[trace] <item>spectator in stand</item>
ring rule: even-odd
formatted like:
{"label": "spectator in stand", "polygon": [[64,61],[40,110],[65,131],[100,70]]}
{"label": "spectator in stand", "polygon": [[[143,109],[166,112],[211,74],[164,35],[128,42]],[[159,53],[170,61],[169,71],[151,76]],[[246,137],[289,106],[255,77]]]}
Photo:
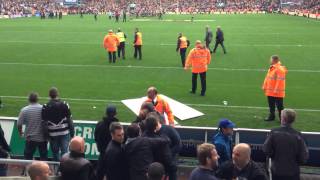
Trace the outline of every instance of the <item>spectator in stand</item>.
{"label": "spectator in stand", "polygon": [[[159,162],[163,164],[165,168],[166,172],[166,174],[169,178],[169,180],[176,180],[177,178],[177,167],[172,155],[172,153],[169,144],[167,144],[156,150],[155,157],[154,157],[156,162]],[[157,129],[159,129],[159,124],[160,124],[159,120],[160,119],[153,116],[149,116],[151,117],[146,118],[145,123],[146,130],[145,131],[143,135],[142,134],[143,137],[156,138],[162,137],[163,138],[167,138],[166,136],[160,135],[157,133]]]}
{"label": "spectator in stand", "polygon": [[[44,129],[43,126],[44,124],[41,115],[42,110],[43,106],[38,103],[38,94],[36,93],[30,93],[28,100],[29,100],[29,105],[23,108],[20,113],[18,119],[17,125],[18,129],[18,131],[21,137],[25,137],[25,141],[24,158],[28,160],[32,160],[35,152],[38,149],[40,157],[40,160],[46,161],[48,157],[47,142],[47,137],[45,137]],[[25,131],[23,134],[22,130],[22,126],[25,125]]]}
{"label": "spectator in stand", "polygon": [[60,167],[61,175],[62,180],[96,180],[96,176],[92,165],[89,161],[85,159],[85,142],[83,138],[78,136],[75,136],[75,137],[71,139],[69,147],[70,152],[65,154],[61,159],[60,163]]}
{"label": "spectator in stand", "polygon": [[[5,138],[3,129],[2,128],[0,124],[0,158],[9,158],[9,152],[11,151],[9,146]],[[7,176],[7,165],[5,164],[0,164],[0,176]]]}
{"label": "spectator in stand", "polygon": [[148,180],[163,180],[165,177],[165,172],[164,168],[162,164],[157,162],[153,162],[155,163],[151,163],[148,169],[147,176],[148,176]]}
{"label": "spectator in stand", "polygon": [[192,172],[189,178],[189,180],[218,180],[214,175],[214,168],[215,170],[218,164],[218,159],[219,157],[216,150],[214,145],[206,143],[203,144],[199,145],[197,148],[197,156],[199,164],[199,166],[195,169]]}
{"label": "spectator in stand", "polygon": [[222,164],[216,172],[217,177],[220,178],[228,180],[232,180],[236,178],[240,179],[257,180],[267,180],[267,177],[265,172],[263,168],[258,165],[258,164],[251,160],[251,149],[249,145],[248,144],[240,143],[233,148],[232,160],[226,162]]}
{"label": "spectator in stand", "polygon": [[110,124],[113,122],[119,122],[119,120],[115,117],[117,113],[116,108],[115,106],[111,105],[109,105],[106,109],[106,113],[105,111],[106,116],[102,118],[104,119],[103,120],[97,123],[94,134],[95,141],[97,145],[98,150],[100,154],[100,157],[103,157],[104,155],[105,150],[112,138],[109,130]]}
{"label": "spectator in stand", "polygon": [[219,156],[219,164],[221,164],[224,162],[232,159],[232,141],[233,129],[235,126],[235,124],[231,121],[227,119],[221,119],[218,126],[218,133],[213,137],[212,142],[215,146]]}
{"label": "spectator in stand", "polygon": [[147,174],[148,166],[152,163],[154,162],[154,154],[156,153],[156,149],[160,148],[165,145],[169,143],[169,139],[159,138],[151,138],[141,137],[140,134],[140,129],[138,125],[139,124],[131,124],[127,129],[126,134],[128,138],[126,142],[125,148],[126,158],[128,165],[130,177],[130,180],[147,180]]}
{"label": "spectator in stand", "polygon": [[50,171],[49,165],[47,163],[40,161],[34,161],[28,168],[28,173],[31,179],[32,180],[49,180],[49,176],[51,172]]}
{"label": "spectator in stand", "polygon": [[160,118],[161,118],[159,113],[155,112],[151,112],[147,114],[147,118],[152,117],[157,119],[158,125],[156,131],[160,136],[163,136],[169,138],[170,142],[169,146],[170,148],[173,160],[174,162],[177,158],[177,156],[180,151],[181,145],[181,139],[179,134],[175,128],[171,126],[159,123],[161,122]]}
{"label": "spectator in stand", "polygon": [[57,88],[54,87],[49,90],[49,94],[50,100],[47,104],[43,105],[42,114],[42,118],[45,122],[45,128],[47,128],[50,144],[54,161],[59,161],[61,156],[68,152],[68,145],[70,140],[74,135],[74,129],[73,122],[71,118],[72,117],[70,109],[68,103],[59,99],[59,94]]}
{"label": "spectator in stand", "polygon": [[98,167],[97,174],[98,180],[103,180],[106,175],[107,179],[108,180],[128,180],[128,164],[126,159],[125,158],[125,154],[123,146],[124,136],[124,131],[122,125],[118,122],[113,122],[110,126],[110,131],[112,138],[107,147],[103,158],[100,158],[99,162],[98,163]]}
{"label": "spectator in stand", "polygon": [[269,135],[264,144],[263,149],[266,155],[272,159],[271,169],[272,175],[272,180],[300,180],[300,169],[299,165],[305,163],[308,158],[308,150],[300,132],[299,132],[292,128],[292,124],[294,123],[296,116],[296,112],[291,109],[283,109],[281,115],[281,127],[273,129]]}

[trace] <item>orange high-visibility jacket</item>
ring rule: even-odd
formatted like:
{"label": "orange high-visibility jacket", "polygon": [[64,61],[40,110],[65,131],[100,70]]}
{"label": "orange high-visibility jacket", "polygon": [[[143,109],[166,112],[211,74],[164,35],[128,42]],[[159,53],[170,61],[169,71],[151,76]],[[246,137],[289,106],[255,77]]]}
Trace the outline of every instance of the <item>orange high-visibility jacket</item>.
{"label": "orange high-visibility jacket", "polygon": [[[155,110],[159,112],[160,114],[164,116],[164,113],[166,113],[168,119],[166,120],[165,121],[167,125],[174,125],[174,117],[170,107],[168,103],[162,98],[158,95],[157,96],[157,100],[155,104],[154,103]],[[144,102],[151,102],[152,104],[152,99],[149,99],[149,98]]]}
{"label": "orange high-visibility jacket", "polygon": [[108,35],[107,34],[104,38],[103,44],[105,49],[109,52],[113,52],[117,51],[117,47],[119,44],[120,43],[119,40],[118,36],[111,32],[109,32]]}
{"label": "orange high-visibility jacket", "polygon": [[136,32],[134,45],[142,45],[142,33],[140,32]]}
{"label": "orange high-visibility jacket", "polygon": [[262,89],[264,90],[266,96],[279,97],[283,98],[284,96],[285,98],[285,80],[287,72],[287,71],[286,67],[282,66],[280,62],[278,62],[278,63],[271,66],[270,67],[265,78]]}
{"label": "orange high-visibility jacket", "polygon": [[210,52],[207,48],[201,47],[197,47],[193,49],[189,52],[185,65],[185,68],[192,67],[192,73],[199,73],[206,72],[208,67],[206,67],[210,64],[211,60],[211,56]]}
{"label": "orange high-visibility jacket", "polygon": [[180,49],[185,48],[189,47],[188,46],[187,38],[184,36],[183,36],[179,38],[180,40],[180,48],[179,46]]}

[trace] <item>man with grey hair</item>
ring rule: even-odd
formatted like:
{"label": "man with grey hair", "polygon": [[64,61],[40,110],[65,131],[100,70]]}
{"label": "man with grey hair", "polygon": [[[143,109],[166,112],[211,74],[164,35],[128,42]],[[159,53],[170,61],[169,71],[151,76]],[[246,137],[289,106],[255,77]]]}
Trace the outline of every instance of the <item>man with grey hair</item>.
{"label": "man with grey hair", "polygon": [[267,180],[267,177],[265,172],[262,167],[261,168],[258,164],[251,160],[251,149],[249,145],[244,143],[240,143],[233,148],[232,156],[232,160],[222,164],[219,168],[216,173],[219,178],[230,180],[236,178],[240,179],[259,180]]}
{"label": "man with grey hair", "polygon": [[205,36],[205,40],[204,38],[206,48],[209,49],[210,53],[212,53],[212,52],[210,48],[210,44],[212,40],[213,36],[212,31],[211,32],[210,28],[208,24],[205,29],[206,29]]}
{"label": "man with grey hair", "polygon": [[309,153],[307,147],[303,138],[300,132],[292,128],[292,124],[294,123],[296,116],[296,112],[292,109],[284,109],[281,113],[281,127],[273,129],[271,131],[263,146],[263,150],[267,156],[272,159],[271,169],[272,175],[273,180],[300,180],[300,169],[299,165],[303,164],[308,158]]}
{"label": "man with grey hair", "polygon": [[32,180],[48,180],[49,178],[50,170],[48,164],[44,162],[40,161],[34,161],[28,168],[28,173],[31,179]]}

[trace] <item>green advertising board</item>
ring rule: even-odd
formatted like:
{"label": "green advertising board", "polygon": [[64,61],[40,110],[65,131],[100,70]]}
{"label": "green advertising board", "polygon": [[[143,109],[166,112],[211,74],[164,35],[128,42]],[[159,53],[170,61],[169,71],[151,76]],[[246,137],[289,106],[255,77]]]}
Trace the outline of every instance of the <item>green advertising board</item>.
{"label": "green advertising board", "polygon": [[[85,140],[85,152],[86,158],[90,159],[91,160],[97,160],[99,155],[98,149],[94,139],[94,135],[95,127],[97,122],[95,121],[74,121],[75,131],[75,136],[79,136],[84,138]],[[14,118],[9,118],[1,117],[0,119],[1,119],[0,123],[5,133],[5,137],[8,142],[10,145],[12,152],[11,150],[11,155],[14,156],[23,156],[24,152],[25,140],[24,138],[19,136],[17,125],[17,120]],[[51,153],[50,148],[48,143],[49,155],[49,157],[51,157]],[[38,154],[34,155],[38,157]]]}

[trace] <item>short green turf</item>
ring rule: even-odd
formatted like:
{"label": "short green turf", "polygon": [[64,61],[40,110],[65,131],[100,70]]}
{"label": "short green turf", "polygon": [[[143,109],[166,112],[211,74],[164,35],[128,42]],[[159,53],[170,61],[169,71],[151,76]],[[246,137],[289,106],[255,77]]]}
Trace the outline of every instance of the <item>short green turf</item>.
{"label": "short green turf", "polygon": [[[89,120],[100,120],[103,115],[107,104],[115,104],[118,109],[118,116],[121,121],[129,122],[135,119],[135,115],[119,101],[126,99],[144,96],[149,86],[156,86],[161,93],[186,104],[204,113],[202,117],[178,122],[182,125],[200,126],[209,127],[216,126],[219,118],[229,118],[242,128],[270,128],[279,126],[279,121],[264,122],[263,118],[268,115],[267,102],[261,87],[266,72],[261,70],[266,70],[269,65],[269,57],[274,54],[278,54],[289,71],[287,75],[287,95],[285,99],[285,107],[297,109],[298,115],[295,127],[304,131],[320,131],[320,101],[320,21],[304,18],[272,14],[268,15],[195,15],[195,22],[189,22],[191,15],[165,15],[163,22],[153,18],[145,18],[141,21],[132,20],[126,23],[118,23],[108,20],[106,16],[99,16],[96,23],[92,15],[87,15],[82,19],[78,16],[64,16],[62,20],[52,19],[28,18],[4,20],[0,20],[0,95],[4,104],[0,111],[0,116],[18,116],[20,109],[28,103],[26,97],[32,90],[40,93],[42,103],[46,102],[49,87],[55,86],[59,88],[62,99],[66,99],[70,104],[74,119]],[[221,26],[225,34],[225,45],[229,54],[223,55],[221,46],[213,56],[207,76],[207,92],[205,97],[199,97],[200,82],[198,82],[198,91],[196,95],[189,94],[191,86],[191,72],[182,70],[179,54],[174,51],[178,32],[183,32],[191,42],[192,46],[196,40],[204,40],[205,25],[209,25],[214,30],[217,25]],[[126,47],[126,60],[120,60],[114,65],[110,65],[107,60],[107,55],[102,46],[102,40],[108,29],[115,29],[120,27],[128,36]],[[139,27],[143,35],[143,61],[133,60],[133,36],[135,27]],[[228,101],[228,105],[224,106],[222,101]]]}

